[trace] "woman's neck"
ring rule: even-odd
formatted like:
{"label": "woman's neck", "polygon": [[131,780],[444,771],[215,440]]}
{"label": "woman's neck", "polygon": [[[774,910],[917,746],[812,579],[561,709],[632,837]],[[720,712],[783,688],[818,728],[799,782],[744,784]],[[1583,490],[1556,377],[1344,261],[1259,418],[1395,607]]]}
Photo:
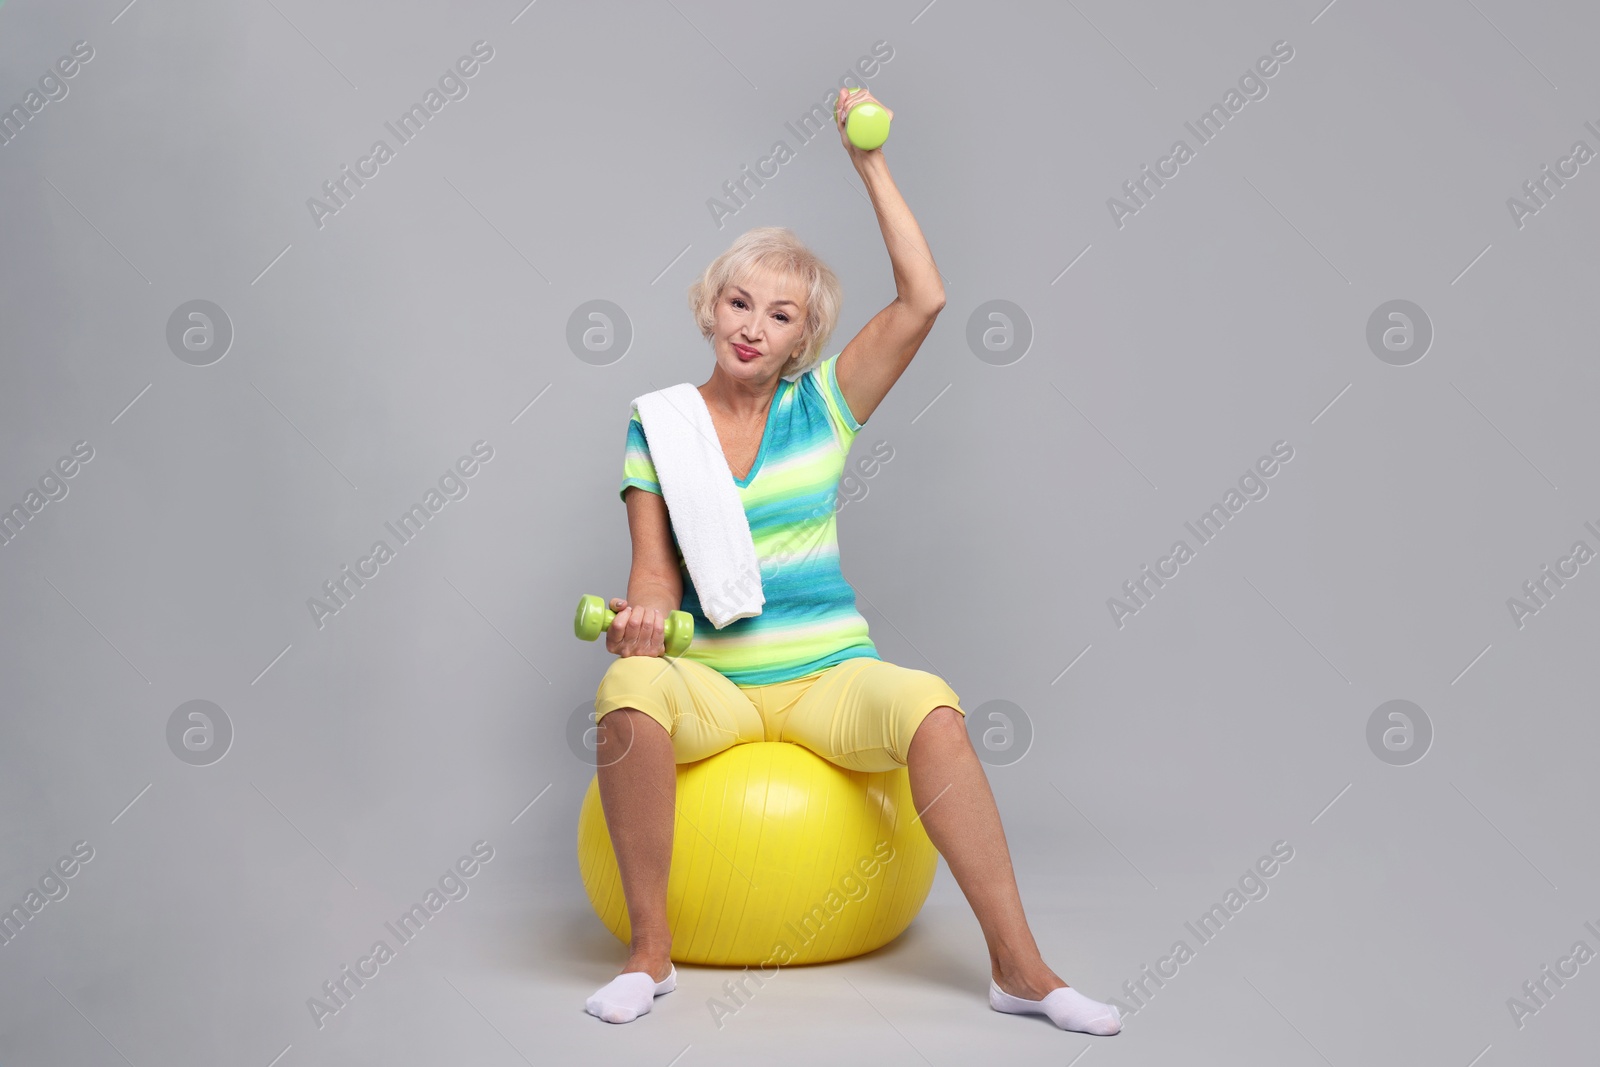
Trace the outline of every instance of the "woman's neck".
{"label": "woman's neck", "polygon": [[770,382],[750,381],[730,381],[717,366],[708,382],[698,387],[707,404],[737,420],[754,422],[764,420],[781,381],[781,375],[774,375]]}

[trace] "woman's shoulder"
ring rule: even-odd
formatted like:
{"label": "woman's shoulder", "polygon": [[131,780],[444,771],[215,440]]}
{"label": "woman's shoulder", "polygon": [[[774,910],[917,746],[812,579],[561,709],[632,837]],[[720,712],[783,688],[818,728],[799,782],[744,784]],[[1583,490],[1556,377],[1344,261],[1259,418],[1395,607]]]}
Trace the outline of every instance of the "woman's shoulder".
{"label": "woman's shoulder", "polygon": [[837,428],[845,447],[863,425],[856,421],[839,387],[836,370],[840,353],[837,352],[820,360],[796,379],[804,403],[825,411],[829,420]]}

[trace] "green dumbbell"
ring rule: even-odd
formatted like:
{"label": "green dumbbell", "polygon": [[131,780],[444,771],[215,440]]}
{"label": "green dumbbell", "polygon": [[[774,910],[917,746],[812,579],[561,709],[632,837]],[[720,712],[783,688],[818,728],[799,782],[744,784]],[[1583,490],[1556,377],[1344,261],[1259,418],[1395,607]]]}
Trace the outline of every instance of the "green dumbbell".
{"label": "green dumbbell", "polygon": [[[583,595],[578,603],[574,625],[574,633],[582,640],[593,641],[610,627],[616,617],[616,613],[607,607],[605,601],[597,595]],[[675,658],[682,655],[691,644],[694,630],[693,617],[687,612],[679,610],[670,613],[666,620],[664,633],[665,655]]]}
{"label": "green dumbbell", "polygon": [[[886,141],[890,131],[890,119],[888,113],[881,105],[868,101],[850,108],[846,121],[846,136],[856,148],[865,151],[877,149]],[[836,98],[834,109],[834,117],[837,122],[839,106]]]}

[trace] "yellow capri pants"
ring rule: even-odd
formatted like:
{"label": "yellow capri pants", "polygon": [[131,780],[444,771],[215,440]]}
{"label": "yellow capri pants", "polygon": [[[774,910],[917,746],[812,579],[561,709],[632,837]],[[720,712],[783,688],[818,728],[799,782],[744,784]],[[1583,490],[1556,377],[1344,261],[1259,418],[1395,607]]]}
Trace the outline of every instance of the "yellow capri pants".
{"label": "yellow capri pants", "polygon": [[845,769],[868,772],[887,771],[907,764],[907,754],[917,727],[936,707],[949,706],[965,716],[956,693],[937,675],[868,657],[851,658],[803,678],[757,686],[740,687],[721,673],[698,662],[682,658],[637,656],[616,658],[600,682],[595,703],[595,723],[617,708],[636,708],[661,724],[671,736],[676,764],[699,761],[741,742],[778,741],[797,743]]}

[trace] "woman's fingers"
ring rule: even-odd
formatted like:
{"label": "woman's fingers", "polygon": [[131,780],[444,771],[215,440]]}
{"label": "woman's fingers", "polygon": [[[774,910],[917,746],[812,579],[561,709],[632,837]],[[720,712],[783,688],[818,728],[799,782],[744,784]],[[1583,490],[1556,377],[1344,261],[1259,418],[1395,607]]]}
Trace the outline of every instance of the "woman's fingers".
{"label": "woman's fingers", "polygon": [[629,630],[632,654],[646,656],[660,655],[656,648],[660,641],[658,634],[663,628],[660,609],[651,607],[638,609],[630,623]]}
{"label": "woman's fingers", "polygon": [[847,88],[842,88],[837,108],[840,124],[843,125],[847,119],[850,110],[865,97],[857,96],[857,92],[864,92],[864,90],[851,90]]}
{"label": "woman's fingers", "polygon": [[[664,654],[665,617],[661,609],[623,606],[617,613],[607,632],[607,647],[609,652],[622,656],[646,655],[659,656]],[[613,604],[627,604],[620,598],[613,598]]]}
{"label": "woman's fingers", "polygon": [[631,654],[630,632],[637,633],[637,620],[640,612],[631,606],[624,606],[617,614],[608,632],[608,637],[614,644],[612,651],[625,655]]}
{"label": "woman's fingers", "polygon": [[657,632],[660,628],[659,609],[653,608],[647,608],[641,613],[638,650],[641,655],[653,656],[660,654],[655,650],[658,643]]}
{"label": "woman's fingers", "polygon": [[869,101],[884,106],[881,101],[877,100],[868,89],[863,88],[853,90],[844,87],[841,91],[839,107],[841,121],[847,117],[847,110]]}
{"label": "woman's fingers", "polygon": [[627,620],[627,609],[616,610],[614,600],[613,607],[616,614],[611,624],[606,631],[607,650],[615,654],[621,652],[621,641]]}
{"label": "woman's fingers", "polygon": [[629,624],[628,635],[631,653],[635,655],[648,655],[652,630],[652,616],[656,609],[642,608],[632,614]]}

